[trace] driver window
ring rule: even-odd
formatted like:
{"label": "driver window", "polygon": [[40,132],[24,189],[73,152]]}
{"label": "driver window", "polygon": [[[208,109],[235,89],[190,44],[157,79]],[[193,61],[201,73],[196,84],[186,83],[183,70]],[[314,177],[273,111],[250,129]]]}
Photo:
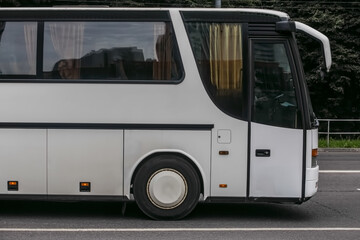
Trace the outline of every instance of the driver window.
{"label": "driver window", "polygon": [[300,113],[297,102],[293,76],[290,65],[285,45],[284,43],[266,43],[256,42],[253,44],[254,74],[253,114],[252,118],[254,122],[280,127],[293,128],[301,128]]}

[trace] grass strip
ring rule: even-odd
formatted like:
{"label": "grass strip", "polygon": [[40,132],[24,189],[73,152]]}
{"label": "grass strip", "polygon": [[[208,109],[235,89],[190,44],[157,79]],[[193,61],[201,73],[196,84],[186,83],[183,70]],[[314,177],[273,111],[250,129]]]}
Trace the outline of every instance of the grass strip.
{"label": "grass strip", "polygon": [[360,148],[360,139],[336,139],[330,138],[329,142],[329,146],[327,146],[327,140],[325,139],[319,139],[319,148],[328,148],[326,147],[333,148]]}

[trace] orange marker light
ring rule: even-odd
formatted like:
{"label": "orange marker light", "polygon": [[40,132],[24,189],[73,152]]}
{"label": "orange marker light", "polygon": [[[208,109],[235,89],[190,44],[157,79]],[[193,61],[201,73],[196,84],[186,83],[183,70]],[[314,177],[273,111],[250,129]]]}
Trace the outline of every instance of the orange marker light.
{"label": "orange marker light", "polygon": [[7,184],[8,182],[7,189],[8,187],[8,191],[18,191],[19,189],[19,185],[18,181],[8,181]]}
{"label": "orange marker light", "polygon": [[314,157],[318,156],[318,149],[312,149],[312,157]]}
{"label": "orange marker light", "polygon": [[80,183],[82,187],[89,187],[90,185],[90,183],[88,182],[82,182]]}
{"label": "orange marker light", "polygon": [[90,192],[91,190],[91,183],[89,182],[80,182],[80,192]]}
{"label": "orange marker light", "polygon": [[228,151],[222,150],[224,151],[219,151],[219,155],[229,155],[229,151]]}
{"label": "orange marker light", "polygon": [[227,184],[219,184],[219,187],[222,188],[227,188]]}

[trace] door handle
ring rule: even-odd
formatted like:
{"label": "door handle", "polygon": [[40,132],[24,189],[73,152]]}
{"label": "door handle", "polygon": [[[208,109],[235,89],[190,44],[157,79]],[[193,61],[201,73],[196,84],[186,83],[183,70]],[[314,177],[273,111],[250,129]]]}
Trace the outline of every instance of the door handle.
{"label": "door handle", "polygon": [[270,153],[271,153],[270,149],[256,149],[256,157],[270,157]]}

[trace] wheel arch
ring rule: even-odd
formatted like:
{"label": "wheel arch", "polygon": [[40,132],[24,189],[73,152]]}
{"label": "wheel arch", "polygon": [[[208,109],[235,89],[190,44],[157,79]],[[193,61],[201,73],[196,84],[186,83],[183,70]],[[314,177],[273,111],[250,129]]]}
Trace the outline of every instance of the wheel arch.
{"label": "wheel arch", "polygon": [[181,150],[173,149],[158,149],[150,152],[144,155],[135,163],[131,172],[130,191],[131,194],[132,192],[132,186],[136,175],[141,166],[147,162],[147,161],[156,156],[163,155],[167,155],[167,154],[180,156],[181,157],[190,164],[191,164],[194,169],[197,173],[201,185],[200,188],[201,193],[204,195],[204,200],[206,199],[207,195],[205,191],[205,187],[206,179],[205,175],[200,165],[193,156]]}

